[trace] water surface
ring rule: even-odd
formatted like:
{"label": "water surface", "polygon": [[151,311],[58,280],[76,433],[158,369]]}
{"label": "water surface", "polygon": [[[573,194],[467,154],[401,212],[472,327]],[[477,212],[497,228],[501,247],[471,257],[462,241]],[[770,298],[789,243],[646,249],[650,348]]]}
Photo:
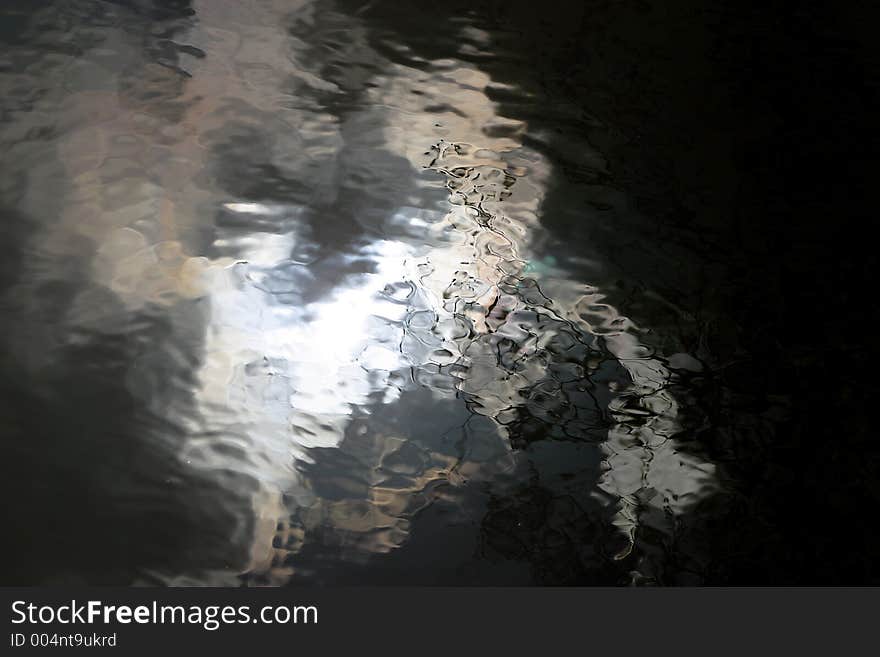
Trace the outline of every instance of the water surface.
{"label": "water surface", "polygon": [[[519,5],[416,9],[341,0],[77,2],[9,3],[2,12],[2,203],[4,227],[3,450],[16,503],[7,509],[14,556],[6,582],[229,585],[353,583],[552,584],[703,583],[718,572],[711,527],[718,522],[743,458],[704,438],[718,408],[706,378],[736,364],[736,354],[706,345],[726,328],[700,296],[748,259],[710,227],[693,233],[676,229],[677,200],[665,195],[666,172],[630,155],[632,117],[614,112],[615,94],[599,86],[574,90],[553,43],[579,29],[596,38],[573,51],[609,60],[608,80],[624,79],[625,48],[601,41],[589,12],[567,10],[534,25]],[[745,415],[746,432],[768,432],[789,413],[786,396],[771,397],[768,405]],[[646,87],[637,119],[651,125],[657,93]],[[724,152],[710,170],[684,175],[725,181]],[[683,83],[656,64],[668,91]],[[706,149],[725,145],[697,132]],[[697,65],[690,75],[712,77]]]}

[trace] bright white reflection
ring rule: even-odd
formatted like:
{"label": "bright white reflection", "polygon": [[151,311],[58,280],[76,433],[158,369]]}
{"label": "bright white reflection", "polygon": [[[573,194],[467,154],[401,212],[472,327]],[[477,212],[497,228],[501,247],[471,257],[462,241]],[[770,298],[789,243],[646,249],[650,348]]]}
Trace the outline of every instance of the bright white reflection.
{"label": "bright white reflection", "polygon": [[[367,253],[376,267],[372,273],[353,275],[326,297],[305,305],[283,305],[261,285],[274,266],[290,265],[284,249],[279,249],[280,236],[271,236],[263,250],[248,252],[248,262],[222,267],[211,280],[211,330],[206,348],[207,358],[201,375],[210,406],[230,402],[226,389],[242,379],[239,371],[250,366],[252,372],[240,384],[249,389],[236,410],[268,411],[249,379],[265,376],[282,377],[284,402],[274,408],[278,429],[295,427],[283,433],[292,446],[333,446],[341,439],[340,424],[303,420],[320,416],[348,416],[353,405],[365,404],[371,392],[382,388],[389,372],[408,365],[399,348],[407,306],[382,295],[388,282],[407,281],[407,247],[400,242],[384,241],[373,244]],[[261,361],[273,364],[266,372],[255,368]],[[395,398],[393,386],[384,397],[387,402]]]}
{"label": "bright white reflection", "polygon": [[276,209],[266,205],[258,203],[225,203],[223,207],[232,212],[243,214],[257,214],[268,215],[276,213]]}

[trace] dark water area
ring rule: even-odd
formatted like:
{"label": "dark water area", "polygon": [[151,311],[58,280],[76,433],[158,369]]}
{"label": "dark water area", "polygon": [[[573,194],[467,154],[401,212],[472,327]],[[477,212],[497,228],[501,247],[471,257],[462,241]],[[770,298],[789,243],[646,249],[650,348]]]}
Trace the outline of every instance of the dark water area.
{"label": "dark water area", "polygon": [[876,398],[872,222],[879,76],[869,7],[772,3],[753,11],[720,2],[448,2],[439,3],[331,0],[5,2],[0,9],[0,452],[3,507],[2,584],[313,585],[351,584],[745,585],[880,583],[874,523],[880,467],[870,408]]}

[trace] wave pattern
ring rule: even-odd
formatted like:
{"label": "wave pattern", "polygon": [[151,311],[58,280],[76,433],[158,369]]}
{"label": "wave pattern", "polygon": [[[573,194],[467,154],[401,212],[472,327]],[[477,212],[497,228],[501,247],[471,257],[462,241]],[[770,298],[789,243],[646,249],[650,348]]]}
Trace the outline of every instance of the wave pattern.
{"label": "wave pattern", "polygon": [[[567,243],[547,229],[548,195],[564,164],[540,146],[543,133],[526,118],[540,103],[525,90],[492,79],[492,66],[509,58],[490,27],[464,14],[421,51],[334,2],[193,2],[173,10],[145,0],[128,7],[86,1],[24,15],[37,49],[16,45],[9,56],[33,63],[23,74],[43,81],[45,95],[5,94],[12,121],[3,129],[3,143],[18,159],[1,200],[20,219],[14,234],[27,258],[4,293],[5,306],[15,323],[2,355],[30,386],[27,399],[58,422],[33,429],[48,438],[20,457],[27,462],[56,449],[75,488],[105,499],[112,510],[96,529],[95,557],[59,565],[52,577],[173,584],[327,582],[351,564],[376,569],[411,550],[454,568],[530,568],[532,581],[661,581],[667,569],[698,571],[699,554],[679,541],[681,517],[718,486],[714,465],[683,447],[680,413],[686,383],[668,361],[640,341],[641,332],[582,271],[584,244]],[[70,413],[68,378],[81,389],[83,422],[60,439]],[[588,173],[602,168],[601,154],[586,147],[574,156]],[[75,46],[46,50],[46,40],[63,33]],[[16,91],[21,80],[5,71],[4,87]],[[77,448],[101,458],[77,465]],[[584,577],[553,571],[563,560]],[[59,500],[38,504],[57,515]]]}

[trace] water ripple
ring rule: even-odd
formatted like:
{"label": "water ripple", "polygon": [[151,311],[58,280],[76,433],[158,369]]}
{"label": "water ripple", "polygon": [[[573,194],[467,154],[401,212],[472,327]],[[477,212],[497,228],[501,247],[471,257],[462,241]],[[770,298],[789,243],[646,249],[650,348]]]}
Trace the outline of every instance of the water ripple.
{"label": "water ripple", "polygon": [[[580,185],[604,185],[608,166],[599,151],[579,143],[552,154],[541,122],[527,119],[542,109],[527,89],[493,78],[492,68],[511,58],[490,28],[466,17],[443,30],[429,59],[333,2],[143,3],[77,2],[9,12],[26,26],[2,56],[4,210],[14,214],[13,237],[24,256],[3,296],[13,320],[2,358],[27,388],[27,400],[49,414],[40,444],[70,460],[49,467],[44,484],[54,490],[59,479],[108,500],[108,517],[95,521],[95,548],[32,570],[31,579],[210,584],[323,581],[337,568],[401,551],[434,530],[440,552],[445,532],[468,528],[464,560],[515,561],[533,548],[558,553],[589,572],[614,570],[616,580],[661,580],[682,516],[718,487],[714,463],[681,445],[682,370],[700,367],[687,353],[671,359],[642,341],[643,329],[615,308],[606,291],[584,274],[583,254],[547,229],[551,186],[575,162]],[[50,497],[34,499],[32,511],[42,519],[68,508]],[[620,202],[613,189],[592,189],[591,201]],[[16,457],[30,464],[39,454],[25,450]],[[84,395],[77,410],[63,399]],[[101,455],[91,467],[79,453]],[[699,559],[681,546],[679,560]],[[59,427],[74,417],[69,434]]]}

